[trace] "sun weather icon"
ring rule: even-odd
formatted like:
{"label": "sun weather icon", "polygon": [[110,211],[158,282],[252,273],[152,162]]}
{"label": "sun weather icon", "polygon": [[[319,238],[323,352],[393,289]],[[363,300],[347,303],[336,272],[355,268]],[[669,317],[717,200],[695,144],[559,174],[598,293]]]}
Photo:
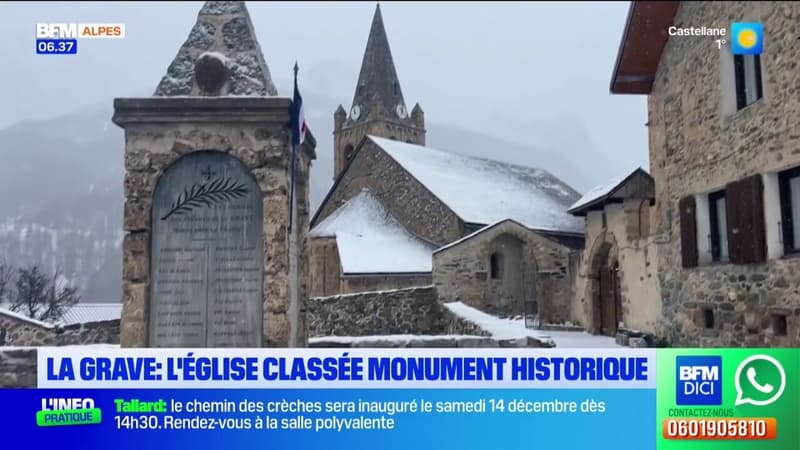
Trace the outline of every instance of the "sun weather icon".
{"label": "sun weather icon", "polygon": [[759,23],[736,22],[731,25],[731,50],[734,55],[760,55],[763,51],[763,25]]}

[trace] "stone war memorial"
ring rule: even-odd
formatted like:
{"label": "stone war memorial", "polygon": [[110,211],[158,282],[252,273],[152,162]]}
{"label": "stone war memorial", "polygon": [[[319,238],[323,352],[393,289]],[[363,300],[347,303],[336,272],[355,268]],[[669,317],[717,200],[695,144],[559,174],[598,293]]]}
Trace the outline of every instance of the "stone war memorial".
{"label": "stone war memorial", "polygon": [[[123,309],[120,327],[120,342],[122,347],[305,347],[307,339],[305,312],[307,265],[305,231],[308,227],[308,179],[315,143],[310,134],[296,153],[295,196],[290,195],[292,150],[290,121],[291,99],[277,95],[244,2],[206,2],[192,30],[151,98],[116,98],[113,121],[125,130],[125,191],[123,257]],[[300,236],[289,234],[291,199],[296,200],[294,224]]]}

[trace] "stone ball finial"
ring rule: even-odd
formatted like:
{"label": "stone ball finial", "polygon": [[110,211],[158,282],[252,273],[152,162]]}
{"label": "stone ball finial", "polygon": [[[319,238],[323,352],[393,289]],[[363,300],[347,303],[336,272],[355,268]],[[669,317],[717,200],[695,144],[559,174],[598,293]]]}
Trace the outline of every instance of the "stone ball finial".
{"label": "stone ball finial", "polygon": [[230,75],[227,58],[221,54],[213,52],[207,52],[199,56],[195,63],[195,78],[197,85],[203,93],[211,94],[219,92],[228,80]]}

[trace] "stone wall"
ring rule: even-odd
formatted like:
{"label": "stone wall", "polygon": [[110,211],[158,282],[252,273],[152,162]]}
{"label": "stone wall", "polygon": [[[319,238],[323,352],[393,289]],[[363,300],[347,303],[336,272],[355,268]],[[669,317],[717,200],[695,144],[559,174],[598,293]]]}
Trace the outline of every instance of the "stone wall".
{"label": "stone wall", "polygon": [[35,349],[0,349],[0,388],[27,388],[36,387],[37,381],[37,355]]}
{"label": "stone wall", "polygon": [[56,334],[54,325],[31,319],[19,314],[8,311],[0,311],[0,346],[27,346],[56,345]]}
{"label": "stone wall", "polygon": [[[150,285],[150,214],[153,192],[159,178],[171,164],[187,153],[205,150],[217,150],[227,153],[243,162],[255,177],[261,190],[263,205],[264,272],[263,277],[263,346],[287,346],[293,341],[303,341],[305,326],[297,315],[302,313],[304,300],[300,298],[298,305],[290,305],[289,252],[300,251],[301,261],[307,257],[306,232],[308,220],[308,195],[307,180],[310,161],[313,156],[313,139],[308,139],[299,155],[298,172],[299,186],[299,216],[296,220],[302,231],[296,249],[291,250],[287,230],[289,207],[289,164],[290,158],[289,99],[276,97],[264,98],[184,98],[117,99],[114,121],[125,128],[125,191],[123,257],[123,308],[121,332],[123,347],[148,346],[148,332]],[[302,262],[298,268],[300,272],[300,297],[307,295],[307,264]]]}
{"label": "stone wall", "polygon": [[350,293],[401,289],[419,286],[427,286],[432,284],[432,276],[429,274],[422,274],[418,275],[392,275],[344,276],[341,280],[341,293]]}
{"label": "stone wall", "polygon": [[58,326],[30,319],[15,313],[0,311],[0,347],[5,346],[21,347],[44,346],[80,345],[97,344],[118,344],[120,337],[120,320],[114,320],[75,324],[64,326]]}
{"label": "stone wall", "polygon": [[[761,56],[763,98],[740,111],[735,111],[732,58],[729,48],[719,49],[705,40],[688,37],[670,37],[663,52],[651,94],[648,98],[651,175],[655,178],[656,194],[655,228],[659,234],[658,269],[666,336],[673,345],[702,346],[798,346],[800,338],[800,259],[782,259],[780,249],[769,251],[770,259],[767,263],[748,265],[719,264],[682,269],[678,201],[683,197],[710,192],[732,181],[756,174],[767,175],[800,164],[800,134],[797,127],[800,105],[797,76],[800,47],[797,43],[797,19],[800,15],[800,4],[795,2],[681,2],[673,23],[679,28],[711,23],[726,27],[732,20],[763,23],[765,51]],[[777,234],[775,221],[767,217],[767,234]],[[707,314],[713,318],[714,327],[706,330],[703,318]],[[775,201],[775,193],[764,190],[765,204]]]}
{"label": "stone wall", "polygon": [[429,241],[442,245],[459,239],[463,234],[463,223],[452,211],[374,143],[366,141],[351,163],[349,168],[339,182],[330,198],[324,202],[315,222],[319,223],[351,198],[361,192],[363,188],[368,188],[395,217],[413,233]]}
{"label": "stone wall", "polygon": [[387,291],[365,292],[310,299],[308,305],[309,335],[313,337],[338,336],[409,335],[438,335],[455,333],[485,335],[478,327],[464,322],[441,306],[435,290],[432,286]]}
{"label": "stone wall", "polygon": [[[512,221],[505,221],[461,240],[434,253],[433,279],[442,301],[459,301],[491,314],[511,316],[524,315],[526,311],[525,300],[538,299],[538,311],[543,322],[562,323],[570,320],[571,283],[568,274],[570,249]],[[490,268],[490,254],[498,250],[499,246],[514,247],[514,254],[519,253],[518,261],[506,260],[497,278],[493,280]]]}
{"label": "stone wall", "polygon": [[[597,312],[599,308],[598,272],[603,265],[616,261],[619,266],[618,278],[620,286],[622,312],[621,317],[624,327],[656,334],[662,332],[661,303],[657,275],[657,246],[650,232],[648,221],[639,218],[648,217],[650,208],[647,200],[627,200],[621,204],[608,204],[603,211],[589,211],[586,218],[586,247],[574,283],[575,296],[571,308],[574,321],[585,326],[590,332],[599,328]],[[606,227],[603,226],[602,212],[606,214]]]}
{"label": "stone wall", "polygon": [[113,320],[74,324],[57,329],[57,345],[76,345],[99,344],[120,344],[120,319]]}

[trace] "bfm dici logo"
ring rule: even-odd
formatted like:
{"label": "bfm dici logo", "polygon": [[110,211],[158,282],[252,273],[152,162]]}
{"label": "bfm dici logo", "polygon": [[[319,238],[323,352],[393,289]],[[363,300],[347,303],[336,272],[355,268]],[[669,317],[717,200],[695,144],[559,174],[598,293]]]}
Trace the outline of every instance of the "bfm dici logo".
{"label": "bfm dici logo", "polygon": [[676,361],[676,405],[722,405],[722,356],[677,356]]}

